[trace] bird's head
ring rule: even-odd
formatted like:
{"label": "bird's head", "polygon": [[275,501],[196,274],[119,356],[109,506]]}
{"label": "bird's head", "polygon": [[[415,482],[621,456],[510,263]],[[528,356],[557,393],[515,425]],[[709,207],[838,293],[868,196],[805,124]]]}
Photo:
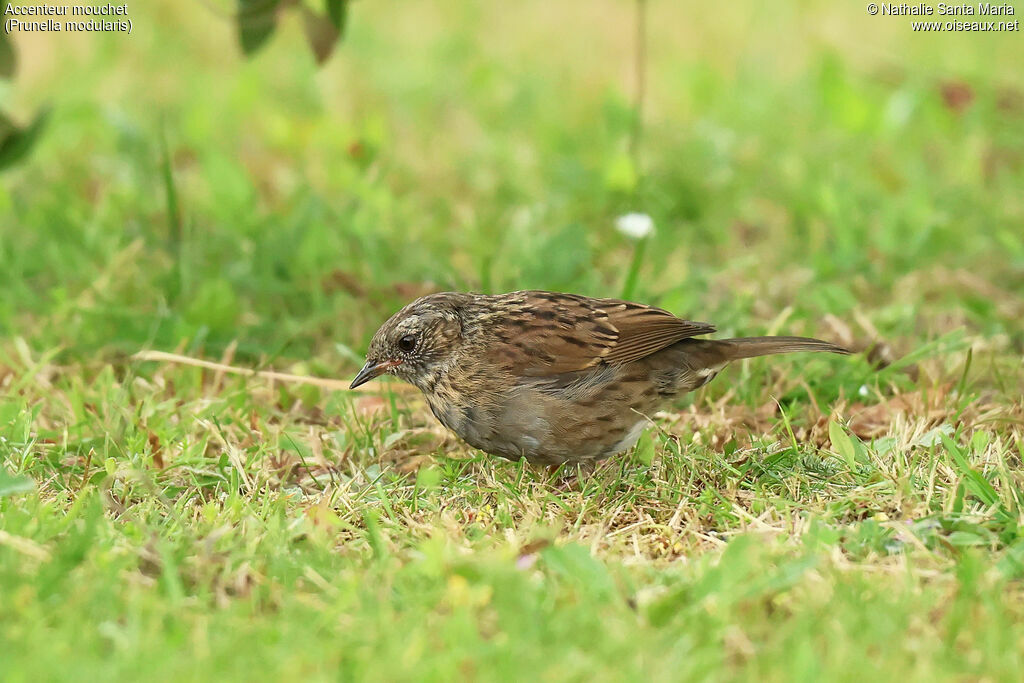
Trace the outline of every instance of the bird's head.
{"label": "bird's head", "polygon": [[439,293],[422,297],[405,306],[382,325],[374,335],[369,345],[365,364],[349,386],[353,389],[384,373],[395,375],[425,391],[430,391],[440,376],[447,372],[459,348],[463,330],[460,306],[465,295],[456,293]]}

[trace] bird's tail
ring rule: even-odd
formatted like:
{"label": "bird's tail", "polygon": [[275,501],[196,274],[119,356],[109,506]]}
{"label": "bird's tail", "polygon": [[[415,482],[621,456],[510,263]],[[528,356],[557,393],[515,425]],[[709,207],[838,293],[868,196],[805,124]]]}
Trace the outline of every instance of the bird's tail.
{"label": "bird's tail", "polygon": [[719,341],[724,360],[728,361],[767,355],[797,352],[827,352],[848,355],[850,351],[835,344],[821,340],[810,338],[787,336],[768,336],[762,337],[737,338]]}
{"label": "bird's tail", "polygon": [[849,350],[826,341],[810,338],[786,336],[768,336],[760,337],[739,338],[720,340],[694,339],[685,340],[687,356],[690,366],[696,368],[712,368],[716,371],[731,361],[767,355],[797,352],[828,352],[840,354],[850,354]]}

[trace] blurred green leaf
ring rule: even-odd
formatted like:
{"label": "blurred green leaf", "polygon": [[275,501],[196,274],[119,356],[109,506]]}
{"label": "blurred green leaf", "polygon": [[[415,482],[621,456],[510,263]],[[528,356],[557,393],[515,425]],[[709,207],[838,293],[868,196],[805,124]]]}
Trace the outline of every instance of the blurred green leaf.
{"label": "blurred green leaf", "polygon": [[49,117],[49,110],[45,109],[38,113],[32,123],[23,128],[19,128],[12,123],[0,113],[0,171],[5,169],[21,161],[31,150],[46,124]]}
{"label": "blurred green leaf", "polygon": [[4,139],[12,133],[17,131],[18,129],[15,123],[2,113],[0,113],[0,139]]}
{"label": "blurred green leaf", "polygon": [[611,157],[606,164],[604,175],[605,185],[609,190],[627,193],[635,190],[638,180],[638,174],[634,164],[629,155],[624,152]]}
{"label": "blurred green leaf", "polygon": [[681,582],[679,585],[668,591],[650,604],[646,610],[646,617],[651,625],[660,628],[669,624],[678,616],[687,612],[695,602],[692,585]]}
{"label": "blurred green leaf", "polygon": [[343,35],[348,18],[348,0],[325,0],[326,12],[334,28],[338,31],[339,35]]}
{"label": "blurred green leaf", "polygon": [[575,543],[562,546],[551,546],[544,549],[541,554],[548,570],[554,574],[568,579],[585,587],[588,594],[607,600],[616,595],[616,586],[606,566],[600,561],[594,558],[588,548]]}
{"label": "blurred green leaf", "polygon": [[20,493],[32,492],[35,488],[35,483],[30,477],[12,475],[0,468],[0,498]]}
{"label": "blurred green leaf", "polygon": [[[17,64],[17,56],[15,52],[8,36],[5,32],[0,32],[0,78],[12,79],[15,75]],[[0,15],[6,10],[7,2],[0,3]]]}
{"label": "blurred green leaf", "polygon": [[275,30],[277,22],[277,13],[280,0],[238,0],[237,26],[239,42],[243,53],[248,56],[259,50],[266,42]]}
{"label": "blurred green leaf", "polygon": [[1018,541],[1007,550],[1003,558],[999,561],[997,565],[1002,573],[1011,578],[1016,578],[1024,576],[1024,541]]}
{"label": "blurred green leaf", "polygon": [[175,259],[175,267],[172,280],[169,289],[169,298],[174,301],[182,290],[184,281],[184,251],[181,209],[174,174],[172,161],[167,142],[166,132],[162,130],[160,139],[161,147],[161,170],[165,193],[168,230],[168,241],[170,249]]}
{"label": "blurred green leaf", "polygon": [[222,278],[207,280],[200,288],[186,310],[186,320],[197,326],[205,326],[215,331],[222,332],[229,332],[235,323],[239,310],[239,302],[232,285],[226,280]]}
{"label": "blurred green leaf", "polygon": [[963,531],[959,530],[951,533],[947,539],[950,544],[957,547],[984,546],[989,544],[989,540],[983,536],[969,531]]}
{"label": "blurred green leaf", "polygon": [[434,467],[423,467],[418,470],[416,480],[416,487],[421,490],[430,490],[435,488],[440,484],[442,476],[441,471]]}
{"label": "blurred green leaf", "polygon": [[514,247],[523,256],[519,257],[522,264],[520,275],[521,282],[525,285],[540,286],[549,286],[553,288],[567,288],[587,267],[590,258],[586,232],[580,224],[570,223],[550,233],[542,233],[524,234]]}

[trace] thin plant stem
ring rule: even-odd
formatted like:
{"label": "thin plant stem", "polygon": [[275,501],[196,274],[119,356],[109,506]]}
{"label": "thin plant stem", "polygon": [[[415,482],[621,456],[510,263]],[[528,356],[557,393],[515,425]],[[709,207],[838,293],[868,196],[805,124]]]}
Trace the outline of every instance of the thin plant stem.
{"label": "thin plant stem", "polygon": [[645,251],[649,238],[645,237],[637,240],[633,256],[622,291],[622,299],[629,300],[633,297],[641,268],[643,263]]}
{"label": "thin plant stem", "polygon": [[644,102],[646,93],[647,44],[647,0],[635,0],[635,38],[633,59],[634,75],[633,110],[633,118],[629,141],[629,153],[635,169],[639,174],[639,148],[642,134]]}

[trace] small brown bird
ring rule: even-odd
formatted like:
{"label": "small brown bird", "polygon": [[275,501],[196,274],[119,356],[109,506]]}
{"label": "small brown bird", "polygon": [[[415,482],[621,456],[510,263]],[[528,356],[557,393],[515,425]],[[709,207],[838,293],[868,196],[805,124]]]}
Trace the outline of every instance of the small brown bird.
{"label": "small brown bird", "polygon": [[707,384],[729,361],[771,354],[804,351],[850,352],[832,343],[810,338],[778,336],[715,340],[694,338],[716,331],[712,324],[683,320],[662,309],[631,302],[541,291],[519,291],[501,295],[441,293],[420,297],[393,315],[372,337],[366,363],[351,384],[351,389],[387,372],[420,388],[436,418],[473,447],[511,460],[525,458],[532,464],[593,463],[631,447],[649,422],[648,416],[669,399]]}

